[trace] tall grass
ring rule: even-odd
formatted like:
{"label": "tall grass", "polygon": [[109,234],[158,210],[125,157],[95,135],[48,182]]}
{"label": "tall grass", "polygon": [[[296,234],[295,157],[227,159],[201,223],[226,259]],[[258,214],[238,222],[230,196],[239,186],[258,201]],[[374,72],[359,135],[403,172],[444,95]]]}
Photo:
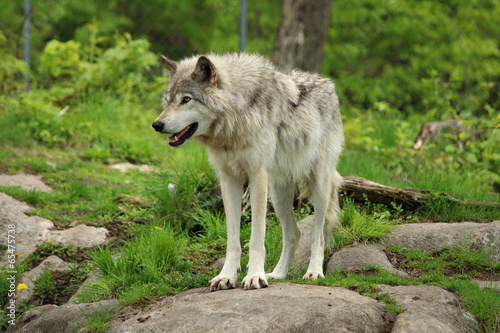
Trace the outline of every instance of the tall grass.
{"label": "tall grass", "polygon": [[394,229],[395,222],[389,218],[391,214],[387,211],[382,212],[368,213],[364,210],[358,211],[355,206],[353,200],[345,199],[343,210],[339,218],[339,227],[334,233],[335,249],[339,249],[348,245],[362,243],[366,243],[379,241],[383,237],[387,235]]}
{"label": "tall grass", "polygon": [[180,259],[179,253],[182,247],[185,243],[186,239],[177,234],[165,224],[163,227],[155,226],[150,226],[141,231],[137,237],[124,243],[119,253],[113,253],[111,249],[100,247],[94,252],[93,258],[105,285],[108,289],[115,297],[119,297],[134,290],[141,289],[141,286],[155,284],[160,285],[165,284],[167,274],[180,270],[184,271],[190,267],[184,266]]}

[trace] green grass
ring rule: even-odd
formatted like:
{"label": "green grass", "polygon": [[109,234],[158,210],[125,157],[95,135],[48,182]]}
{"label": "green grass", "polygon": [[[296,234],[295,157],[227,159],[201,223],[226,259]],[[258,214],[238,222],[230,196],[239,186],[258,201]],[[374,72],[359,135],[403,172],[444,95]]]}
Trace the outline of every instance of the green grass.
{"label": "green grass", "polygon": [[108,331],[113,315],[117,311],[110,309],[104,309],[101,303],[100,306],[100,311],[91,312],[91,311],[88,312],[82,311],[85,318],[85,322],[78,322],[78,329],[85,329],[85,332],[92,333],[104,333]]}
{"label": "green grass", "polygon": [[34,294],[42,299],[48,294],[55,288],[55,284],[52,273],[50,269],[46,268],[34,282],[35,286],[34,289],[35,293]]}
{"label": "green grass", "polygon": [[378,241],[382,238],[390,233],[393,229],[398,220],[393,218],[391,220],[391,212],[387,209],[376,211],[369,213],[365,210],[359,211],[352,200],[346,199],[344,202],[344,206],[341,214],[339,218],[340,227],[334,232],[335,248],[339,249],[349,245],[361,243],[372,243]]}
{"label": "green grass", "polygon": [[188,262],[181,260],[180,253],[182,248],[186,246],[186,238],[175,232],[167,225],[158,226],[150,225],[139,229],[137,237],[123,243],[117,252],[105,247],[98,247],[93,256],[95,266],[103,280],[90,285],[87,291],[80,296],[81,301],[99,300],[105,297],[118,298],[124,304],[134,304],[143,302],[154,296],[164,294],[170,294],[196,286],[204,285],[209,281],[205,276],[188,273],[193,269]]}
{"label": "green grass", "polygon": [[500,278],[500,263],[495,263],[489,258],[490,250],[486,247],[481,247],[477,248],[470,237],[465,237],[464,242],[460,245],[446,249],[439,253],[435,254],[430,254],[424,251],[413,249],[406,249],[398,247],[391,248],[390,251],[401,254],[405,257],[405,264],[408,268],[421,270],[424,274],[438,274],[450,276],[462,279],[483,278],[494,280]]}

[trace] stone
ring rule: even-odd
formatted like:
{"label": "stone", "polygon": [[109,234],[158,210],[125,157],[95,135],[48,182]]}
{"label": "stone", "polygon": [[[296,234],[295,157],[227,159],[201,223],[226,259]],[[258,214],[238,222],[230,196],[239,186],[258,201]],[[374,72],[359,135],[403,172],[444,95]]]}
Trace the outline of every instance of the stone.
{"label": "stone", "polygon": [[86,321],[86,317],[105,311],[115,311],[119,306],[118,300],[100,301],[99,302],[78,304],[70,303],[61,306],[51,305],[45,305],[34,308],[24,313],[15,321],[14,325],[10,325],[5,333],[23,333],[27,332],[34,333],[75,333],[79,327],[85,326]]}
{"label": "stone", "polygon": [[223,258],[220,258],[214,262],[211,266],[211,267],[222,268],[223,268],[223,267],[225,263],[225,257],[221,257]]}
{"label": "stone", "polygon": [[26,272],[21,275],[19,279],[18,284],[23,283],[29,288],[21,290],[16,290],[16,296],[17,304],[23,303],[31,298],[34,294],[35,282],[43,272],[47,269],[53,272],[68,271],[69,269],[68,265],[61,259],[55,255],[51,255],[44,260],[35,268],[30,271]]}
{"label": "stone", "polygon": [[395,300],[396,304],[403,307],[404,312],[398,315],[392,329],[392,333],[470,333],[476,332],[478,326],[476,321],[472,315],[462,308],[455,296],[450,292],[438,287],[425,285],[413,286],[397,286],[379,285],[380,290]]}
{"label": "stone", "polygon": [[96,227],[80,224],[73,228],[62,230],[58,230],[50,232],[47,236],[47,240],[61,246],[67,246],[73,244],[77,248],[83,248],[92,247],[96,245],[103,245],[106,241],[106,237],[109,232],[108,230],[102,227]]}
{"label": "stone", "polygon": [[48,186],[41,180],[42,176],[19,174],[17,175],[0,175],[0,186],[19,186],[24,189],[30,191],[48,192],[53,190]]}
{"label": "stone", "polygon": [[471,222],[451,223],[429,223],[401,225],[387,237],[382,241],[389,247],[399,245],[406,248],[424,250],[430,253],[438,252],[450,247],[463,245],[467,241],[472,241],[476,247],[487,247],[490,252],[489,256],[492,261],[500,262],[500,221],[494,221],[489,223],[475,223]]}
{"label": "stone", "polygon": [[128,163],[118,163],[110,165],[109,167],[124,173],[128,171],[129,170],[137,170],[141,172],[151,172],[156,170],[153,166],[145,164],[141,165],[137,165],[133,164],[126,162]]}
{"label": "stone", "polygon": [[309,285],[299,285],[287,283],[273,283],[268,288],[246,291],[239,288],[209,293],[207,288],[199,288],[168,297],[146,309],[130,315],[126,313],[133,311],[130,307],[124,309],[117,314],[109,330],[110,333],[143,332],[274,332],[381,332],[385,325],[383,319],[384,305],[372,299],[343,288]]}
{"label": "stone", "polygon": [[[14,252],[21,255],[17,258],[18,263],[22,261],[28,256],[35,251],[37,245],[43,243],[54,226],[51,221],[37,216],[29,216],[24,214],[32,209],[25,203],[17,200],[3,193],[0,193],[0,233],[7,236],[8,230],[14,230],[14,234],[9,231],[9,234],[14,236],[15,243],[9,245],[14,246]],[[0,250],[0,268],[7,263],[7,254],[5,250]],[[4,248],[8,248],[8,237],[0,237],[0,247]],[[9,226],[14,226],[14,228],[9,228]]]}
{"label": "stone", "polygon": [[392,273],[396,273],[402,275],[407,275],[406,272],[399,271],[394,268],[383,251],[382,252],[383,246],[376,244],[372,244],[368,245],[360,245],[353,247],[342,249],[334,253],[328,262],[327,265],[326,273],[337,270],[345,269],[346,271],[361,270],[371,265],[377,265],[382,269]]}
{"label": "stone", "polygon": [[486,288],[495,289],[500,291],[500,280],[489,280],[491,281],[483,280],[477,280],[475,279],[471,281],[475,283],[481,288]]}
{"label": "stone", "polygon": [[301,233],[301,236],[296,250],[295,255],[291,262],[292,271],[295,272],[300,271],[308,266],[310,260],[312,239],[314,230],[314,215],[311,215],[296,223]]}
{"label": "stone", "polygon": [[[37,245],[50,241],[62,246],[67,246],[74,243],[75,248],[92,247],[97,244],[101,245],[105,243],[108,232],[105,228],[82,225],[77,225],[76,227],[64,230],[51,230],[55,227],[52,221],[36,216],[29,216],[25,213],[32,209],[28,205],[0,192],[0,233],[4,235],[11,234],[12,238],[4,237],[0,237],[0,247],[6,249],[10,245],[14,248],[14,253],[19,254],[16,259],[17,263],[21,262],[36,250]],[[8,263],[8,258],[6,250],[0,250],[0,268]],[[9,239],[16,242],[8,244]]]}

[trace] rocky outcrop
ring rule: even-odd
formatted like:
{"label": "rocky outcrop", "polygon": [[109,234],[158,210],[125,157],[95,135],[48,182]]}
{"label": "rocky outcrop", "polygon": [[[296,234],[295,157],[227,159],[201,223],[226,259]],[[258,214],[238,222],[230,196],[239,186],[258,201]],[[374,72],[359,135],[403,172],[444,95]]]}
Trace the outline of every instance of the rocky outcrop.
{"label": "rocky outcrop", "polygon": [[[86,332],[84,328],[88,318],[103,312],[111,313],[115,311],[119,305],[117,300],[104,301],[92,303],[74,304],[71,303],[60,306],[52,305],[45,305],[34,308],[24,313],[16,320],[14,325],[10,325],[6,333],[62,333]],[[80,332],[78,328],[83,328]]]}
{"label": "rocky outcrop", "polygon": [[488,223],[475,223],[471,222],[449,223],[425,223],[401,225],[387,237],[383,241],[388,247],[398,245],[410,249],[415,249],[424,250],[430,253],[435,253],[454,246],[460,246],[467,242],[472,242],[476,248],[485,247],[490,252],[489,257],[496,262],[500,262],[500,221],[495,221]]}
{"label": "rocky outcrop", "polygon": [[441,288],[434,286],[421,285],[417,286],[395,286],[379,285],[380,290],[394,299],[397,304],[403,307],[404,312],[398,315],[391,331],[394,333],[474,333],[477,329],[477,325],[476,321],[472,315],[463,309],[453,293],[447,291]]}
{"label": "rocky outcrop", "polygon": [[375,300],[346,289],[311,285],[299,285],[287,283],[274,283],[268,288],[258,290],[246,291],[239,288],[226,291],[208,292],[206,288],[196,289],[165,298],[144,311],[134,312],[133,308],[126,308],[118,314],[118,318],[114,320],[109,331],[113,333],[139,332],[307,332],[380,332],[384,327],[383,314],[385,306]]}

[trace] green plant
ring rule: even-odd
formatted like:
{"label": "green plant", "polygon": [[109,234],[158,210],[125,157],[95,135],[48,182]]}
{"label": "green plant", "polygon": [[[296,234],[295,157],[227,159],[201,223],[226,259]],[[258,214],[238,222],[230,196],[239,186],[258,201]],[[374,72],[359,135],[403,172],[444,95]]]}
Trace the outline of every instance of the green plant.
{"label": "green plant", "polygon": [[347,245],[361,243],[373,242],[379,240],[390,232],[394,227],[395,222],[390,220],[391,213],[387,210],[373,214],[369,214],[364,210],[360,212],[357,210],[353,201],[345,198],[343,210],[339,218],[339,228],[334,232],[335,248],[339,249]]}
{"label": "green plant", "polygon": [[[151,226],[144,228],[136,238],[123,243],[119,253],[113,254],[109,248],[98,247],[94,254],[95,265],[102,277],[102,283],[96,284],[98,290],[105,291],[104,294],[109,293],[117,297],[124,297],[130,302],[131,297],[137,301],[145,297],[168,291],[171,292],[175,288],[168,279],[173,273],[179,271],[183,272],[189,270],[189,265],[180,260],[179,252],[186,240],[177,234],[167,225],[160,226]],[[146,285],[155,285],[159,288],[145,288]]]}
{"label": "green plant", "polygon": [[35,286],[34,289],[36,297],[37,296],[43,299],[44,298],[55,288],[55,282],[53,278],[52,271],[51,273],[50,269],[46,268],[34,282]]}
{"label": "green plant", "polygon": [[117,311],[109,308],[106,310],[100,302],[100,310],[96,311],[90,311],[86,312],[82,310],[85,318],[85,322],[78,322],[78,328],[80,329],[85,328],[86,332],[93,333],[103,333],[108,331],[113,315]]}

